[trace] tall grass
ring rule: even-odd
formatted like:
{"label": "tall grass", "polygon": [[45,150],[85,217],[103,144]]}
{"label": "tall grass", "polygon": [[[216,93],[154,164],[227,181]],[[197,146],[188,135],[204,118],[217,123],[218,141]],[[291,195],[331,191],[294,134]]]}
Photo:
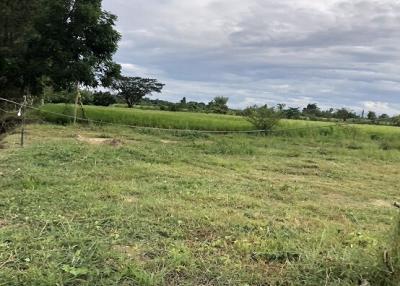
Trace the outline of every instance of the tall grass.
{"label": "tall grass", "polygon": [[[110,123],[132,125],[136,126],[175,129],[208,130],[219,131],[230,131],[251,130],[253,127],[249,122],[242,118],[228,115],[206,114],[179,112],[173,112],[149,110],[132,109],[122,108],[109,108],[103,107],[85,106],[84,110],[86,118],[93,120],[106,122]],[[73,116],[73,105],[53,104],[51,105],[46,105],[41,108],[41,117],[45,120],[50,122],[67,124],[72,122],[72,118],[65,117],[56,115],[48,112],[61,113],[69,116]],[[79,117],[83,116],[82,110],[79,110]]]}
{"label": "tall grass", "polygon": [[[84,106],[84,114],[80,108],[77,116],[100,122],[145,127],[150,127],[171,129],[194,130],[225,131],[246,131],[256,129],[253,125],[244,118],[237,116],[183,112],[171,112],[165,111],[133,109],[114,107],[106,107]],[[328,138],[335,139],[341,139],[346,138],[354,141],[359,140],[359,141],[372,139],[380,142],[382,149],[400,149],[400,128],[385,126],[373,126],[349,124],[347,125],[338,125],[334,123],[296,120],[281,120],[280,122],[269,135],[276,135],[288,137],[298,137],[320,139]],[[40,117],[46,121],[53,123],[64,124],[72,123],[73,119],[74,109],[73,105],[63,104],[49,104],[41,107]],[[67,116],[58,115],[54,113],[62,114]]]}

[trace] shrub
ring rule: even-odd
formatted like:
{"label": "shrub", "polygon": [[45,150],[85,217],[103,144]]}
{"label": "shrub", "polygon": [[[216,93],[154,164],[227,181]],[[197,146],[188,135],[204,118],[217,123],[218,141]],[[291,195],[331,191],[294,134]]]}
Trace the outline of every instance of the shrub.
{"label": "shrub", "polygon": [[222,114],[227,114],[229,110],[227,104],[229,100],[229,98],[220,96],[218,96],[214,98],[208,105],[209,108],[212,112]]}
{"label": "shrub", "polygon": [[93,96],[93,104],[97,106],[108,106],[116,103],[116,98],[109,92],[95,92]]}
{"label": "shrub", "polygon": [[253,124],[257,129],[262,130],[268,131],[270,130],[278,124],[281,118],[281,113],[274,110],[276,109],[272,108],[269,108],[266,104],[265,106],[259,107],[256,106],[250,107],[245,110],[245,114],[247,118],[247,120]]}
{"label": "shrub", "polygon": [[395,126],[399,126],[400,128],[400,115],[394,117],[393,116],[392,121]]}

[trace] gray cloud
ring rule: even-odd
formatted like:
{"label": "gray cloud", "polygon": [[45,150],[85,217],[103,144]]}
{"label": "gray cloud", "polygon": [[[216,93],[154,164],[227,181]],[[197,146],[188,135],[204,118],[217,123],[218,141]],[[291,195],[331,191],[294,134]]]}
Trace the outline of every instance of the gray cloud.
{"label": "gray cloud", "polygon": [[167,84],[164,96],[170,100],[178,100],[184,96],[191,100],[209,101],[215,95],[229,96],[232,107],[243,107],[252,104],[287,102],[293,106],[316,102],[325,107],[347,106],[356,110],[375,108],[377,112],[400,113],[400,36],[398,31],[400,26],[400,2],[396,0],[283,0],[279,1],[267,0],[193,0],[189,1],[181,0],[104,0],[105,8],[119,16],[118,28],[124,36],[116,58],[123,66],[125,73],[159,78]]}

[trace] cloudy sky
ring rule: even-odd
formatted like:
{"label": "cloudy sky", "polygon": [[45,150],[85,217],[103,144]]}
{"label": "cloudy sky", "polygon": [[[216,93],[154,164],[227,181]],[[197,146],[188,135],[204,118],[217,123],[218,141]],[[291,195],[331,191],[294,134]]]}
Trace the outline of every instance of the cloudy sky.
{"label": "cloudy sky", "polygon": [[240,108],[255,104],[275,104],[283,102],[296,107],[315,102],[324,108],[345,106],[357,111],[363,109],[392,114],[400,114],[400,0],[183,0],[103,0],[105,9],[119,16],[118,29],[123,36],[116,59],[122,65],[125,74],[157,78],[167,84],[161,98],[176,101],[185,96],[189,100],[209,102],[214,96],[229,96],[231,107]]}

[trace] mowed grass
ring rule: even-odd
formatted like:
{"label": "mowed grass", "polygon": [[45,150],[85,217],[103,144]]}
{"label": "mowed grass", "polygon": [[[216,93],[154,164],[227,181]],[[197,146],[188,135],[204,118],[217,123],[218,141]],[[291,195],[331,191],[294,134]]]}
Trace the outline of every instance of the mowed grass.
{"label": "mowed grass", "polygon": [[127,128],[85,126],[28,125],[26,147],[22,149],[17,146],[19,139],[18,130],[6,137],[0,155],[0,285],[324,285],[357,285],[364,279],[374,285],[399,285],[399,240],[393,238],[398,212],[391,206],[393,201],[399,200],[400,172],[400,136],[395,129],[377,134],[374,129],[365,131],[350,127],[334,127],[308,133],[277,134],[273,136],[217,135],[213,136],[190,134],[171,135],[165,132],[137,131]]}

